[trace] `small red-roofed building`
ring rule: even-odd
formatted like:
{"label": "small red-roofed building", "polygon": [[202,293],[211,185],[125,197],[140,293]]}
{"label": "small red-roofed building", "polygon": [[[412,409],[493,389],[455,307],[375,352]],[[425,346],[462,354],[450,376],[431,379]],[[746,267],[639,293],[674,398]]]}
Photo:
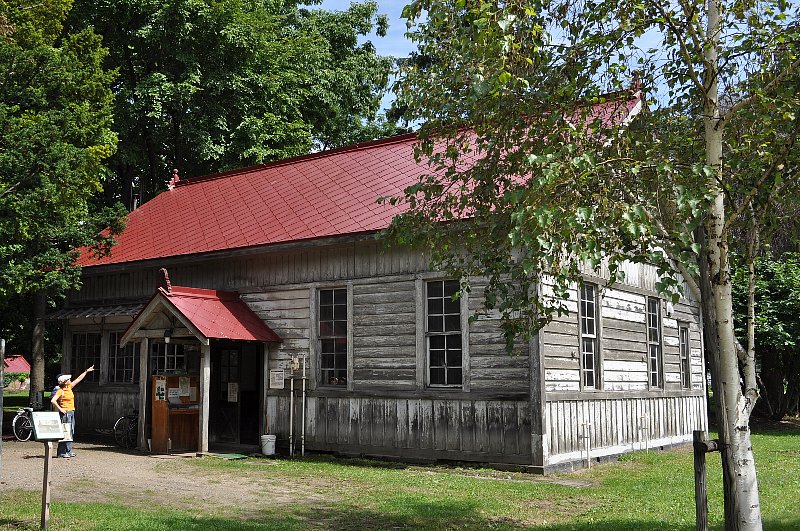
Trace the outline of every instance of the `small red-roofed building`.
{"label": "small red-roofed building", "polygon": [[9,381],[7,388],[14,391],[25,390],[29,388],[31,366],[27,360],[21,355],[6,355],[3,360],[4,372],[8,375],[14,374],[15,378]]}
{"label": "small red-roofed building", "polygon": [[[403,207],[375,201],[381,196],[398,196],[427,169],[413,159],[414,134],[385,139],[208,176],[172,178],[168,189],[130,213],[127,227],[107,257],[81,256],[83,285],[52,318],[64,322],[63,373],[79,373],[92,364],[99,370],[88,374],[76,396],[80,429],[110,428],[119,415],[140,410],[139,448],[174,452],[179,445],[200,453],[225,448],[256,449],[265,433],[276,435],[279,452],[323,451],[422,460],[450,460],[521,465],[540,472],[569,468],[636,449],[689,443],[694,429],[707,429],[699,305],[688,297],[673,305],[657,294],[655,268],[631,264],[623,281],[607,287],[603,278],[592,277],[569,293],[570,314],[556,318],[514,357],[506,354],[499,315],[489,312],[469,320],[481,308],[484,282],[470,278],[471,292],[453,301],[460,280],[429,269],[428,258],[409,248],[387,247],[379,236]],[[642,106],[637,92],[623,102],[626,121]]]}

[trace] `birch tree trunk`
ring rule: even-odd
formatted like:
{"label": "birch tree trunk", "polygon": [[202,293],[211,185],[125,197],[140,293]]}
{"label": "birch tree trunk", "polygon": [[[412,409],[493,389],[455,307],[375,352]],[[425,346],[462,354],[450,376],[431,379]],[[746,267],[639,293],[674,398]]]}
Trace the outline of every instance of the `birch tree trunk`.
{"label": "birch tree trunk", "polygon": [[[707,278],[703,280],[710,292],[706,304],[714,314],[707,322],[713,334],[712,364],[716,365],[714,391],[722,454],[725,497],[726,529],[760,530],[762,526],[755,464],[752,451],[749,418],[758,395],[753,371],[750,379],[750,370],[746,370],[743,383],[739,369],[739,361],[735,344],[728,242],[725,227],[725,197],[723,187],[723,134],[724,122],[721,118],[718,95],[718,52],[721,24],[721,4],[719,0],[708,0],[708,42],[705,49],[704,94],[704,127],[707,164],[713,169],[710,185],[714,198],[710,205],[705,224],[706,241],[704,258],[707,262],[702,269]],[[745,368],[753,366],[743,359]],[[742,393],[742,382],[747,390]]]}

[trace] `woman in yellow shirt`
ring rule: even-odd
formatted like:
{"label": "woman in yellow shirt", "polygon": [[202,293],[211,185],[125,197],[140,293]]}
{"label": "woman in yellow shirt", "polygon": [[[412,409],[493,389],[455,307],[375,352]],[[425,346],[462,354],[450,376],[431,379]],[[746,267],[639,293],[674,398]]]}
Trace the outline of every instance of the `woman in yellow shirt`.
{"label": "woman in yellow shirt", "polygon": [[75,420],[74,416],[75,408],[74,394],[72,389],[83,380],[87,373],[95,370],[93,364],[83,372],[73,381],[70,374],[65,374],[59,375],[57,379],[59,387],[51,398],[51,402],[61,414],[61,422],[70,424],[71,430],[69,441],[59,442],[58,446],[57,457],[66,458],[70,458],[75,456],[72,447],[72,436],[74,436],[75,426]]}

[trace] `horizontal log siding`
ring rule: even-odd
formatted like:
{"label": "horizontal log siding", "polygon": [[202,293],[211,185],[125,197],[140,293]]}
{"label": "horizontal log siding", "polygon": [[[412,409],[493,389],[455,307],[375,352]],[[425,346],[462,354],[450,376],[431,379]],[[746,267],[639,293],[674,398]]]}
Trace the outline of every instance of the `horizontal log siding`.
{"label": "horizontal log siding", "polygon": [[702,342],[700,324],[700,310],[699,306],[689,304],[683,300],[674,306],[674,314],[670,317],[675,324],[674,329],[670,321],[670,327],[664,326],[665,342],[670,336],[669,343],[676,345],[668,350],[673,357],[666,358],[667,347],[665,347],[665,364],[668,360],[673,366],[668,370],[677,374],[678,378],[672,378],[673,384],[666,387],[676,389],[680,388],[679,346],[677,334],[679,325],[688,325],[689,329],[690,364],[691,369],[690,384],[692,389],[697,390],[705,389],[705,371],[702,353]]}
{"label": "horizontal log siding", "polygon": [[189,261],[185,258],[174,260],[167,258],[146,266],[132,265],[126,270],[103,273],[104,268],[83,268],[83,286],[80,292],[70,294],[71,303],[105,300],[147,300],[159,284],[159,269],[167,266],[172,285],[245,292],[258,291],[264,287],[409,274],[425,271],[428,263],[425,257],[404,247],[385,248],[382,242],[373,240],[343,244],[319,245],[296,249],[272,251],[267,248],[257,254],[222,258],[204,257]]}
{"label": "horizontal log siding", "polygon": [[[529,403],[525,401],[422,399],[416,398],[345,397],[316,395],[308,397],[305,442],[307,450],[403,457],[413,459],[462,460],[505,463],[530,464],[530,416]],[[276,427],[279,447],[288,445],[288,396],[268,396],[267,415],[277,420]],[[295,401],[295,442],[299,444],[301,429],[299,421],[301,411],[300,400]]]}
{"label": "horizontal log siding", "polygon": [[507,351],[501,328],[500,315],[496,312],[487,312],[483,309],[485,282],[480,280],[472,280],[468,297],[470,315],[477,316],[470,325],[469,340],[470,391],[502,393],[529,393],[530,387],[529,348],[527,344],[517,345],[511,354]]}
{"label": "horizontal log siding", "polygon": [[585,459],[587,446],[585,436],[589,436],[592,457],[618,454],[623,452],[689,442],[692,440],[692,430],[707,430],[706,403],[702,396],[677,396],[673,397],[617,398],[576,400],[557,400],[546,402],[546,423],[548,427],[548,456],[546,465]]}
{"label": "horizontal log siding", "polygon": [[[578,391],[580,387],[579,329],[577,315],[578,309],[576,289],[570,289],[568,293],[568,299],[565,304],[570,313],[562,316],[554,316],[552,321],[541,331],[542,353],[544,359],[545,391]],[[552,296],[552,291],[546,284],[543,289],[543,296]]]}
{"label": "horizontal log siding", "polygon": [[308,355],[309,349],[310,313],[309,301],[310,293],[308,287],[278,290],[273,289],[265,292],[244,294],[242,298],[254,312],[282,338],[282,342],[277,345],[269,345],[269,369],[285,368],[290,357]]}
{"label": "horizontal log siding", "polygon": [[646,296],[613,288],[607,288],[602,291],[601,313],[603,330],[601,345],[603,356],[603,389],[611,391],[628,391],[643,390],[648,389],[647,342],[645,323],[646,313]]}
{"label": "horizontal log siding", "polygon": [[[602,328],[600,343],[602,359],[602,383],[604,391],[626,391],[635,392],[648,390],[648,371],[646,317],[647,293],[636,287],[629,287],[624,283],[618,283],[611,287],[605,287],[600,290],[600,321]],[[545,387],[548,392],[580,391],[580,355],[576,289],[571,289],[565,304],[570,311],[568,315],[555,317],[541,332],[545,371]],[[689,326],[691,360],[691,389],[703,390],[703,364],[698,307],[694,303],[683,298],[672,310],[672,316],[667,316],[666,305],[662,300],[662,341],[665,390],[681,390],[678,338],[678,324]],[[650,268],[643,266],[639,270],[628,264],[626,280],[638,280],[648,285],[652,279]],[[552,296],[552,289],[545,284],[544,296]]]}
{"label": "horizontal log siding", "polygon": [[413,279],[353,285],[353,390],[412,390],[416,388],[416,331],[415,308],[415,286]]}

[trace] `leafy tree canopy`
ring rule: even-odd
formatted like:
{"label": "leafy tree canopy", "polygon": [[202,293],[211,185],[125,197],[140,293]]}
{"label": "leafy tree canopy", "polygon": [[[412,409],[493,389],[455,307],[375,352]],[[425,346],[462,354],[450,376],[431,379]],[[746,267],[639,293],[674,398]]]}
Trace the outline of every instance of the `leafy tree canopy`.
{"label": "leafy tree canopy", "polygon": [[[756,263],[755,301],[756,305],[755,339],[757,344],[756,361],[760,367],[759,372],[763,401],[759,401],[761,413],[778,421],[788,414],[797,414],[800,397],[800,254],[788,253],[782,256],[774,258],[768,255],[759,258]],[[746,341],[747,327],[748,270],[740,264],[734,270],[734,301],[736,332],[742,342]]]}
{"label": "leafy tree canopy", "polygon": [[[656,0],[516,1],[414,0],[404,10],[419,51],[401,70],[399,104],[409,120],[424,122],[417,156],[430,162],[432,171],[397,199],[409,203],[409,213],[394,224],[394,235],[433,250],[435,264],[462,278],[478,274],[489,278],[485,306],[502,310],[508,342],[534,333],[555,313],[567,310],[560,300],[589,272],[620,281],[625,261],[656,264],[662,276],[656,289],[674,298],[683,295],[684,280],[704,309],[706,355],[711,362],[723,459],[727,525],[757,530],[762,524],[748,418],[758,398],[753,341],[738,350],[734,334],[729,251],[734,235],[744,235],[747,260],[752,265],[760,239],[798,199],[797,133],[800,129],[800,102],[797,97],[800,39],[797,4],[779,0],[748,2],[721,0]],[[608,119],[642,83],[648,105],[632,122]],[[539,285],[553,283],[555,297],[539,297]],[[467,218],[469,223],[452,224],[440,222]]]}
{"label": "leafy tree canopy", "polygon": [[109,163],[115,175],[109,196],[124,199],[129,206],[132,193],[146,200],[162,189],[173,167],[184,176],[195,176],[260,163],[363,140],[377,132],[392,132],[392,127],[376,115],[391,66],[391,59],[379,57],[370,41],[359,45],[358,38],[374,30],[384,36],[387,25],[386,17],[377,15],[376,3],[353,4],[348,10],[336,13],[301,7],[299,2],[178,0],[173,2],[146,0],[77,0],[70,24],[77,28],[93,26],[111,52],[105,64],[120,72],[112,87],[117,96],[114,128],[120,139],[119,150]]}
{"label": "leafy tree canopy", "polygon": [[[108,87],[115,76],[101,67],[106,54],[99,37],[89,29],[60,37],[61,24],[70,2],[46,2],[32,5],[22,2],[2,2],[0,6],[0,25],[4,28],[0,40],[0,194],[0,296],[46,290],[57,294],[79,284],[79,269],[72,264],[77,246],[93,245],[99,252],[112,243],[113,234],[122,228],[123,210],[110,208],[97,211],[91,207],[93,196],[101,191],[105,172],[103,161],[113,153],[117,140],[111,129],[112,94]],[[99,237],[100,229],[110,226],[112,230]]]}
{"label": "leafy tree canopy", "polygon": [[[509,339],[535,331],[552,313],[565,310],[558,300],[531,299],[532,289],[544,273],[552,275],[559,293],[582,278],[584,271],[606,267],[614,277],[621,263],[628,260],[657,264],[664,276],[659,288],[674,295],[679,286],[677,271],[695,277],[701,242],[694,237],[717,185],[705,157],[703,74],[705,31],[699,2],[684,5],[697,16],[683,23],[683,8],[665,8],[657,2],[510,2],[499,7],[491,2],[466,3],[460,0],[417,0],[405,8],[419,49],[403,67],[399,102],[409,120],[423,122],[417,156],[430,161],[432,171],[401,198],[413,207],[408,215],[396,221],[396,235],[435,250],[435,261],[458,275],[483,274],[490,276],[489,304],[508,310],[506,328]],[[795,83],[781,72],[795,69],[797,41],[787,6],[777,2],[773,9],[728,10],[718,79],[724,86],[726,114],[724,188],[733,210],[726,228],[748,224],[750,204],[760,212],[779,194],[789,197],[797,191],[796,168],[785,163],[795,150],[797,124]],[[598,119],[589,109],[624,101],[636,81],[646,92],[647,106],[631,124]],[[466,217],[477,221],[455,232],[435,221]]]}

